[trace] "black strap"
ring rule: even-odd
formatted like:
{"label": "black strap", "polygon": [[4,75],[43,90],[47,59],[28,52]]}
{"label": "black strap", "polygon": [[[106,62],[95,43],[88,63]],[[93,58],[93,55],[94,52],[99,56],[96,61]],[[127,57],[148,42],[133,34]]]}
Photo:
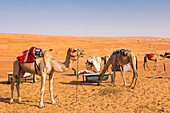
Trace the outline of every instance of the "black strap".
{"label": "black strap", "polygon": [[40,72],[40,69],[36,62],[36,61],[35,59],[34,65],[36,74],[38,74],[37,69],[37,67]]}

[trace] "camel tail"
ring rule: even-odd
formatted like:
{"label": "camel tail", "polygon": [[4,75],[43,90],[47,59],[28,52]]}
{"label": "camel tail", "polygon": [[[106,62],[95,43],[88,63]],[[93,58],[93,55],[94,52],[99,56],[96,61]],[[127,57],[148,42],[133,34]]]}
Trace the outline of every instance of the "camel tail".
{"label": "camel tail", "polygon": [[138,65],[137,56],[136,57],[136,71],[138,69]]}

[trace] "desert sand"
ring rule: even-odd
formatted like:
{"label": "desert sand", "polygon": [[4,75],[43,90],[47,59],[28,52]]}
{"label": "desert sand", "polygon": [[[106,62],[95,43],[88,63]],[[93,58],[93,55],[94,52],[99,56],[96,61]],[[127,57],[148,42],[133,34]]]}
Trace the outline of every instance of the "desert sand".
{"label": "desert sand", "polygon": [[[99,113],[109,113],[113,112],[116,113],[120,112],[133,113],[161,112],[170,113],[170,59],[160,60],[158,63],[157,70],[153,71],[154,62],[149,61],[149,66],[151,70],[144,70],[143,65],[143,58],[146,53],[155,52],[159,54],[163,54],[166,52],[170,52],[170,38],[152,37],[83,37],[61,36],[36,35],[34,34],[12,34],[0,33],[0,112],[13,112],[17,113],[32,112],[46,112],[53,113],[51,112],[76,113],[92,112]],[[61,73],[54,73],[53,91],[54,97],[58,104],[56,105],[52,105],[50,99],[49,84],[48,77],[47,77],[45,89],[44,102],[45,108],[40,109],[38,107],[40,99],[40,93],[41,81],[39,76],[37,76],[39,82],[35,83],[32,82],[32,77],[29,77],[26,82],[22,83],[20,88],[21,96],[24,102],[18,103],[17,100],[17,92],[15,87],[14,92],[14,104],[9,104],[10,97],[11,93],[10,88],[10,84],[7,84],[7,80],[8,80],[6,72],[10,72],[13,71],[13,62],[19,54],[23,51],[33,46],[42,48],[50,52],[54,59],[60,61],[64,61],[66,56],[67,49],[71,47],[84,49],[86,51],[86,55],[80,59],[79,70],[85,69],[85,60],[93,56],[100,56],[111,55],[113,51],[123,48],[130,49],[134,51],[138,58],[138,73],[139,77],[135,89],[130,89],[129,87],[123,86],[123,80],[120,74],[120,72],[116,72],[116,78],[115,87],[111,86],[111,81],[110,77],[107,81],[103,81],[99,87],[96,83],[82,83],[82,76],[79,77],[78,82],[76,76],[75,77],[71,68],[67,72]],[[131,82],[132,78],[132,72],[123,72],[126,79],[128,86]],[[78,68],[75,61],[72,68]],[[164,71],[163,63],[167,64],[166,65],[166,71]],[[50,48],[54,51],[49,51]]]}

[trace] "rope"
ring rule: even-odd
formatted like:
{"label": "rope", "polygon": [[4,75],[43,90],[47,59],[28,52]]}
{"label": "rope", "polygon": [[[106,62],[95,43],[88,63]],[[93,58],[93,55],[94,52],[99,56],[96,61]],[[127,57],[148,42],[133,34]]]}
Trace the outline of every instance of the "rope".
{"label": "rope", "polygon": [[[78,73],[77,75],[76,73],[77,77],[76,90],[76,104],[77,102],[78,98],[77,100],[78,87],[78,77],[79,79]],[[78,50],[77,53],[77,74],[79,71],[79,61]]]}

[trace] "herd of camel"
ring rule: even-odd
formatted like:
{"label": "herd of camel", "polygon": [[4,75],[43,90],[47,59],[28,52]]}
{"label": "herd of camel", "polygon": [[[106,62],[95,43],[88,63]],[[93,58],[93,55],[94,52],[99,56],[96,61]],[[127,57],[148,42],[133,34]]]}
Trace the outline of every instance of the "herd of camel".
{"label": "herd of camel", "polygon": [[[39,70],[37,70],[37,74],[41,76],[41,95],[39,107],[41,108],[45,107],[43,103],[43,99],[44,91],[46,76],[49,75],[49,87],[52,104],[57,104],[53,96],[53,73],[56,72],[64,72],[68,70],[72,65],[73,61],[77,60],[80,56],[84,56],[85,55],[85,51],[83,49],[69,48],[67,52],[67,54],[65,62],[61,62],[57,61],[52,57],[50,53],[46,52],[44,56],[37,59],[36,60],[37,65],[39,66]],[[104,69],[102,70],[98,80],[98,84],[96,85],[100,85],[102,79],[109,66],[112,65],[112,68],[114,75],[111,75],[111,82],[113,83],[113,87],[115,83],[115,67],[116,64],[119,68],[121,72],[121,76],[123,77],[124,85],[126,85],[126,82],[120,66],[125,65],[129,63],[132,68],[133,72],[133,78],[131,83],[130,86],[131,87],[134,82],[133,89],[136,85],[137,77],[138,77],[137,70],[137,58],[133,51],[129,51],[127,55],[122,55],[121,53],[113,54],[109,57],[108,56],[101,58],[104,59],[105,63]],[[13,77],[11,85],[11,96],[10,103],[12,103],[14,102],[13,98],[13,94],[14,86],[15,82],[17,82],[16,86],[17,90],[18,98],[18,102],[21,102],[22,100],[20,96],[20,87],[21,79],[24,75],[27,72],[32,73],[34,76],[36,73],[34,63],[20,63],[15,60],[13,64]],[[144,69],[146,64],[148,68],[148,60],[150,60],[155,61],[155,65],[154,69],[156,69],[156,64],[159,58],[159,55],[155,54],[154,54],[152,58],[149,58],[148,55],[147,53],[146,56],[144,58]],[[167,55],[167,53],[163,56],[161,56],[161,59],[164,59],[169,53]],[[100,71],[100,66],[99,69]]]}

